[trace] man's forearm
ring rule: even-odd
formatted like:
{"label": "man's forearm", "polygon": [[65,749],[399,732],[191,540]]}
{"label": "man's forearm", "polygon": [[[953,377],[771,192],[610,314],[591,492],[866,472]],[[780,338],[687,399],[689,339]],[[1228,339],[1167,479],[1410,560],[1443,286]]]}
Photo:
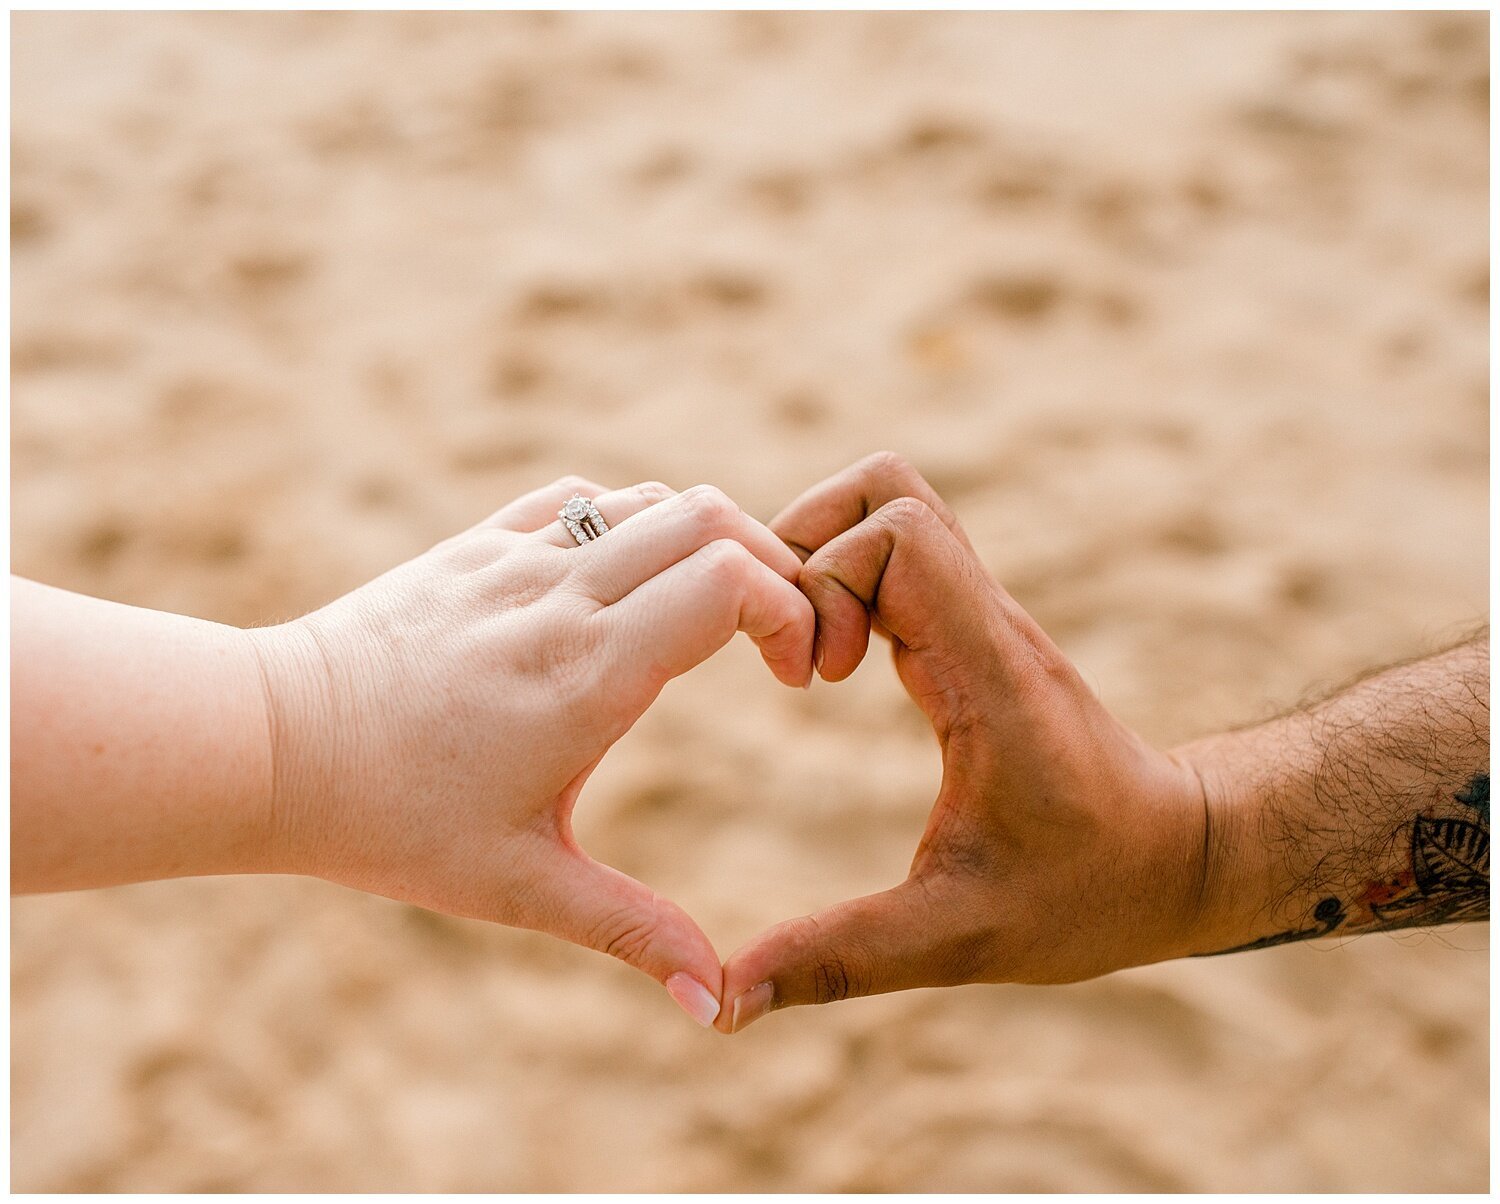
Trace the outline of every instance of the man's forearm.
{"label": "man's forearm", "polygon": [[1323,702],[1252,729],[1197,742],[1179,751],[1199,772],[1205,788],[1205,878],[1198,953],[1230,952],[1341,933],[1402,929],[1489,918],[1488,704],[1489,648],[1488,635],[1447,651],[1367,678]]}

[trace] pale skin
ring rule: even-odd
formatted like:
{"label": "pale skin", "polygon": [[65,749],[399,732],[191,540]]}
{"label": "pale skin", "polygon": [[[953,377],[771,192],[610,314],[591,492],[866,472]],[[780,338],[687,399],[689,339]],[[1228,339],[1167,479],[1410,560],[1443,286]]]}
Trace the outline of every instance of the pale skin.
{"label": "pale skin", "polygon": [[[312,614],[281,626],[244,630],[87,598],[19,579],[13,590],[12,887],[21,892],[65,890],[185,875],[261,873],[308,874],[448,913],[535,929],[617,956],[656,979],[695,1020],[708,1025],[720,1010],[721,961],[707,937],[679,906],[588,856],[571,835],[572,806],[593,768],[673,678],[705,659],[741,630],[754,639],[776,678],[798,688],[810,681],[814,612],[794,584],[801,565],[785,545],[712,486],[675,492],[655,482],[611,492],[588,480],[567,478],[517,500],[478,525]],[[555,515],[574,492],[593,497],[613,530],[579,548]]]}
{"label": "pale skin", "polygon": [[[677,494],[655,483],[614,491],[571,477],[517,500],[486,521],[299,621],[249,631],[108,603],[17,580],[13,594],[12,871],[15,891],[60,890],[194,874],[282,872],[313,875],[445,912],[540,930],[617,956],[657,979],[698,1022],[735,1032],[774,1009],[900,989],[974,982],[1066,982],[1144,963],[1350,932],[1488,918],[1488,637],[1385,673],[1275,722],[1161,752],[1109,715],[1057,647],[980,564],[951,510],[904,460],[881,453],[808,490],[766,529],[709,486]],[[714,653],[738,630],[748,632],[781,682],[842,681],[863,659],[872,630],[890,641],[899,678],[931,722],[943,752],[943,783],[905,883],[768,929],[721,964],[707,937],[679,907],[588,856],[571,836],[570,812],[589,773],[668,681]],[[579,549],[554,516],[574,491],[595,498],[613,530]]]}

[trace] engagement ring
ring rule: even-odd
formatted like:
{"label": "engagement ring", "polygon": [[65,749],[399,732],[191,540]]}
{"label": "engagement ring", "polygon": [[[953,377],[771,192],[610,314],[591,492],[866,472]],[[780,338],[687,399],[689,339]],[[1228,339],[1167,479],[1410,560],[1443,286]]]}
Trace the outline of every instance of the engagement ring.
{"label": "engagement ring", "polygon": [[602,515],[591,499],[576,494],[565,503],[558,516],[579,545],[601,537],[609,528]]}

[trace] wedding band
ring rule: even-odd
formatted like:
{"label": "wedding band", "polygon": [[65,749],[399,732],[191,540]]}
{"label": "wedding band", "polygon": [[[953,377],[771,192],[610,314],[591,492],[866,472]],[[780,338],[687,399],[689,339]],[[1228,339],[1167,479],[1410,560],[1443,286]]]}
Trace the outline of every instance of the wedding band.
{"label": "wedding band", "polygon": [[582,545],[600,537],[610,529],[593,501],[581,495],[575,495],[565,503],[558,516],[578,544]]}

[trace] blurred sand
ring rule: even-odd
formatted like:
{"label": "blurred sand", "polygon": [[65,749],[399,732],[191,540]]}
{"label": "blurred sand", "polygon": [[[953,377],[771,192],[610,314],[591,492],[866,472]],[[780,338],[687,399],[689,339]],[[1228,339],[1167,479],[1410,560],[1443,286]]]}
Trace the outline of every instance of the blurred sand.
{"label": "blurred sand", "polygon": [[[62,586],[238,623],[267,622],[317,605],[558,473],[720,484],[763,518],[826,473],[881,445],[908,453],[953,504],[988,562],[1131,723],[1162,743],[1259,717],[1353,671],[1451,639],[1487,610],[1487,27],[1485,15],[596,15],[19,15],[14,18],[14,567]],[[595,954],[304,880],[189,881],[17,902],[13,915],[13,1175],[16,1189],[1483,1190],[1487,1173],[1487,929],[1470,928],[1155,967],[1069,988],[922,992],[776,1016],[733,1040],[694,1030],[656,986]],[[881,656],[844,687],[785,692],[740,644],[670,689],[589,786],[578,822],[591,849],[682,901],[726,953],[765,924],[901,878],[938,779],[935,749]]]}

